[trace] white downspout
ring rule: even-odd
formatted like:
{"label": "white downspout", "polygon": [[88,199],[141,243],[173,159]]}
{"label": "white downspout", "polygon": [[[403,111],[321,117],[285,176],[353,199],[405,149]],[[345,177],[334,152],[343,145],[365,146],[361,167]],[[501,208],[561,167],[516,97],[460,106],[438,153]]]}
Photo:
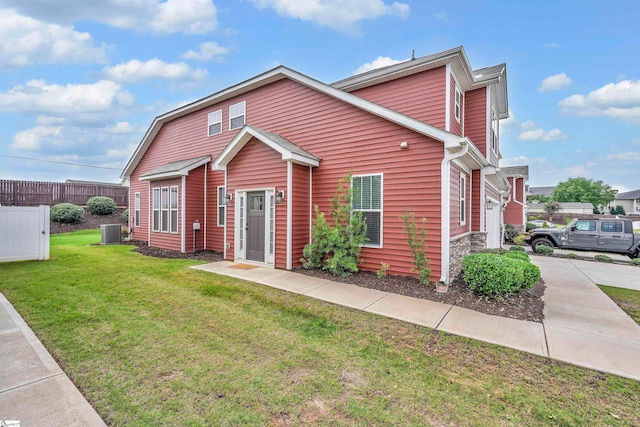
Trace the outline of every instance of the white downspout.
{"label": "white downspout", "polygon": [[506,194],[507,198],[508,199],[504,202],[504,206],[511,202],[512,199],[510,190],[506,191],[501,191],[499,199],[500,209],[500,231],[501,229],[500,238],[500,247],[502,248],[505,238],[505,231],[504,216],[503,203],[503,199]]}
{"label": "white downspout", "polygon": [[460,141],[461,150],[454,154],[450,154],[446,148],[444,150],[444,156],[441,165],[441,219],[442,223],[441,232],[441,275],[440,282],[445,283],[449,283],[450,247],[450,170],[450,162],[467,154],[469,147],[469,143],[465,140]]}

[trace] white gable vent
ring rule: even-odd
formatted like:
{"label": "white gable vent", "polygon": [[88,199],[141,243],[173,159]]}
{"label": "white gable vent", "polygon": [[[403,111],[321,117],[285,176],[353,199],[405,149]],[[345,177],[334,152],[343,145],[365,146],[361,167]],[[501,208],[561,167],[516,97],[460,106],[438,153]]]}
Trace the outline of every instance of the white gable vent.
{"label": "white gable vent", "polygon": [[121,244],[121,228],[120,224],[104,224],[100,226],[101,230],[101,244],[105,245],[112,244]]}

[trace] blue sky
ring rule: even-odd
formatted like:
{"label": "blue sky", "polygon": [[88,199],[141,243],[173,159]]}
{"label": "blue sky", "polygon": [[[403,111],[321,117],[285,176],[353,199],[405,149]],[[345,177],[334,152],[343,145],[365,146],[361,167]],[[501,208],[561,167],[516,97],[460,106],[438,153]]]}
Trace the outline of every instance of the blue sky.
{"label": "blue sky", "polygon": [[[474,69],[507,62],[511,118],[502,122],[501,145],[504,165],[530,165],[530,186],[554,185],[569,178],[580,176],[605,182],[622,191],[640,189],[640,36],[636,28],[640,5],[633,1],[555,1],[551,2],[475,1],[440,2],[403,0],[153,0],[92,2],[84,0],[0,0],[0,149],[0,178],[42,180],[80,179],[118,182],[121,170],[154,117],[191,100],[198,99],[281,64],[328,83],[350,76],[359,70],[409,59],[413,48],[419,57],[463,45]],[[25,159],[99,166],[93,168]]]}

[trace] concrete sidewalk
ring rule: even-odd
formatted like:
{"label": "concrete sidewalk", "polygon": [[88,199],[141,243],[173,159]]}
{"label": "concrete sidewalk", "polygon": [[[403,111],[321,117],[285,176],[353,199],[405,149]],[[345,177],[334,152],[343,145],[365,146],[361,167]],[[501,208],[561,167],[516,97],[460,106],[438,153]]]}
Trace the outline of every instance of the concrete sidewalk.
{"label": "concrete sidewalk", "polygon": [[[544,296],[545,306],[545,319],[543,323],[530,322],[489,315],[446,304],[403,296],[307,276],[288,271],[259,267],[246,269],[241,265],[226,261],[196,266],[191,268],[247,280],[326,301],[455,334],[516,349],[585,367],[634,379],[640,380],[640,326],[631,319],[597,287],[588,275],[594,274],[594,268],[581,270],[582,264],[600,264],[537,256],[533,256],[532,261],[539,266],[547,288]],[[621,266],[603,265],[597,274],[605,274]],[[627,279],[624,284],[631,286],[636,279]]]}
{"label": "concrete sidewalk", "polygon": [[0,293],[0,420],[17,420],[23,426],[106,426],[103,421],[57,364],[32,331],[4,296]]}

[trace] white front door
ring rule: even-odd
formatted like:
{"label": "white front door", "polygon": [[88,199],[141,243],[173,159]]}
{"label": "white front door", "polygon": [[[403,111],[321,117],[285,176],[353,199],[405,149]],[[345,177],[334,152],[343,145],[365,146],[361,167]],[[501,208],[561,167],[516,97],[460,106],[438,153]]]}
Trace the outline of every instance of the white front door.
{"label": "white front door", "polygon": [[501,236],[500,235],[500,218],[501,214],[499,202],[493,200],[493,209],[487,209],[485,214],[486,222],[486,233],[487,231],[486,246],[488,248],[496,248],[500,247]]}

